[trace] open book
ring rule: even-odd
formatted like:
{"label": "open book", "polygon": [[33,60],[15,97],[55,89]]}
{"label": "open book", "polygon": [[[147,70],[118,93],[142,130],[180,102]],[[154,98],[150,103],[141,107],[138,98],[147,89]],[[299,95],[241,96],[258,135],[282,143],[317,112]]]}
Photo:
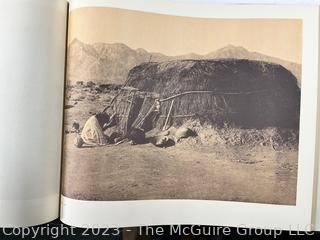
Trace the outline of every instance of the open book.
{"label": "open book", "polygon": [[319,138],[318,134],[319,28],[319,6],[271,6],[194,4],[160,0],[76,0],[68,3],[64,0],[3,0],[0,9],[0,27],[2,34],[0,41],[0,108],[2,113],[0,121],[0,226],[26,226],[44,223],[59,217],[66,224],[81,227],[123,227],[144,225],[191,224],[233,226],[303,230],[320,229],[319,198],[317,192]]}

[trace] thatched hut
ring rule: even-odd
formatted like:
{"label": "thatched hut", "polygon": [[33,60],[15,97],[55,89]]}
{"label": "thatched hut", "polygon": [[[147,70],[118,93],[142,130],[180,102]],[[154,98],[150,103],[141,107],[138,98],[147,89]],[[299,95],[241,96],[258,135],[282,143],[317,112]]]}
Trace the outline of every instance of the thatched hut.
{"label": "thatched hut", "polygon": [[[262,128],[272,126],[286,128],[297,128],[299,123],[300,101],[300,90],[297,85],[297,81],[293,74],[280,65],[258,61],[226,59],[218,60],[180,60],[157,63],[153,62],[145,63],[135,67],[129,72],[127,82],[113,102],[113,107],[119,116],[121,128],[124,132],[133,127],[141,127],[147,130],[154,128],[166,128],[172,125],[181,125],[185,120],[196,119],[216,125],[222,125],[226,123],[245,128]],[[158,98],[161,106],[153,113]]]}

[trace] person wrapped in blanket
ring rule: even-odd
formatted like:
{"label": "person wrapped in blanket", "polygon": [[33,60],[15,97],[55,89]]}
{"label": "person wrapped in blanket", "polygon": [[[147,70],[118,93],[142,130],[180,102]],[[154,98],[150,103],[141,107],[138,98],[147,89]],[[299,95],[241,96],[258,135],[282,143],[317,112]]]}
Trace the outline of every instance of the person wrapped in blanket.
{"label": "person wrapped in blanket", "polygon": [[115,114],[110,115],[105,112],[101,112],[103,113],[98,113],[90,117],[86,122],[81,132],[81,134],[78,134],[75,140],[75,146],[79,148],[80,148],[85,144],[89,146],[103,146],[107,144],[108,142],[107,137],[104,133],[105,130],[115,124]]}

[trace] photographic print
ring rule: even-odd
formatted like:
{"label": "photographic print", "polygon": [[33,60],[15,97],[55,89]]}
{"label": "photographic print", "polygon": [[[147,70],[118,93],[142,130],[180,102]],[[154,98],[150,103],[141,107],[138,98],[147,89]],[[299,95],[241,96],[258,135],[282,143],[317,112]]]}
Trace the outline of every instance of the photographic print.
{"label": "photographic print", "polygon": [[302,19],[214,19],[183,17],[103,7],[77,9],[70,13],[65,102],[62,194],[67,197],[80,200],[112,201],[131,200],[180,199],[215,200],[290,205],[296,205],[299,133],[302,46]]}

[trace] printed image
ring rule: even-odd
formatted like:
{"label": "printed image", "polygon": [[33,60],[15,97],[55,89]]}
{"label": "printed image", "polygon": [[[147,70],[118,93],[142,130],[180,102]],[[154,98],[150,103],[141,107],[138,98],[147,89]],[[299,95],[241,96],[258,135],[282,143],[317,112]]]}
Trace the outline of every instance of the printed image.
{"label": "printed image", "polygon": [[65,109],[62,195],[74,199],[103,201],[177,199],[217,200],[290,205],[296,205],[299,132],[302,38],[302,21],[298,19],[209,19],[174,16],[111,8],[81,8],[70,13]]}

